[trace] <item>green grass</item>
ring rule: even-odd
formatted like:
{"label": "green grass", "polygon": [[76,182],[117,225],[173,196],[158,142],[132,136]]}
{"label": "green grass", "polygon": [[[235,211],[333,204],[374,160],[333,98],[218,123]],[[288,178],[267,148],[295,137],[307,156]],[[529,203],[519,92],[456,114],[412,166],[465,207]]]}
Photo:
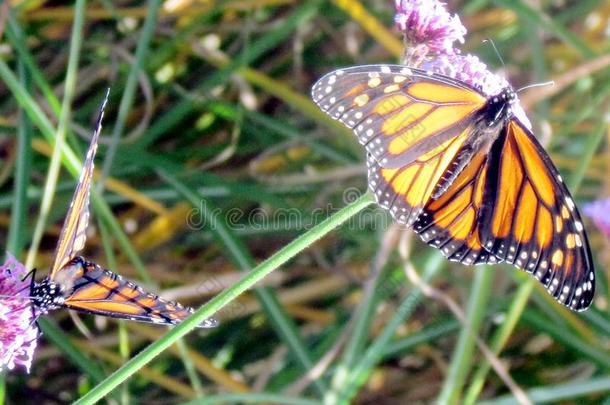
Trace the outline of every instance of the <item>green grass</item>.
{"label": "green grass", "polygon": [[[111,93],[96,163],[98,175],[92,195],[93,218],[85,256],[152,290],[198,308],[195,315],[173,329],[80,317],[93,337],[85,339],[65,310],[41,319],[42,335],[31,375],[17,370],[3,375],[0,403],[152,403],[214,404],[243,403],[313,404],[384,403],[503,404],[519,402],[482,353],[478,340],[500,359],[514,383],[534,403],[595,404],[610,400],[608,341],[610,337],[607,240],[590,222],[586,224],[598,273],[596,301],[588,312],[575,314],[561,308],[533,279],[506,266],[468,268],[448,262],[409,232],[393,237],[390,217],[367,195],[364,151],[350,131],[321,112],[309,99],[311,84],[336,67],[399,61],[401,38],[392,28],[393,2],[254,0],[185,3],[187,8],[167,11],[172,2],[154,0],[125,6],[107,1],[78,1],[70,6],[54,6],[25,1],[0,16],[4,22],[3,51],[0,58],[2,155],[0,174],[0,216],[6,250],[46,274],[101,99],[109,86]],[[502,64],[483,39],[492,37],[507,67],[504,71],[515,87],[560,77],[568,78],[565,88],[527,108],[536,129],[579,204],[608,195],[610,162],[607,112],[610,105],[609,67],[589,71],[580,69],[610,51],[610,40],[602,27],[610,12],[602,2],[542,3],[538,10],[525,1],[452,1],[469,31],[464,48],[497,69]],[[466,315],[462,322],[441,300],[429,296],[404,274],[410,265],[424,280],[458,304]],[[214,330],[194,329],[200,321],[216,313],[222,324]],[[407,255],[398,253],[404,243],[412,247]]]}

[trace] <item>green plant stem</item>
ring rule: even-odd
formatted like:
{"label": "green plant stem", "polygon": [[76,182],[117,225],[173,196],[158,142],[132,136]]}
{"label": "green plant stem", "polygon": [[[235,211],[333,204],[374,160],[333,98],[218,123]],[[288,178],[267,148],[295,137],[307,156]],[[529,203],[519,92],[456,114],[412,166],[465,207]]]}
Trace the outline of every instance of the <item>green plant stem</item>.
{"label": "green plant stem", "polygon": [[374,202],[373,196],[366,194],[293,241],[248,273],[237,283],[219,294],[200,308],[190,317],[172,329],[157,341],[153,343],[85,395],[74,403],[79,405],[96,403],[158,355],[214,314],[273,271],[287,262],[312,244]]}
{"label": "green plant stem", "polygon": [[59,122],[55,138],[55,143],[44,187],[43,198],[41,202],[40,213],[37,219],[32,239],[25,264],[26,268],[33,268],[34,263],[43,234],[54,197],[58,178],[61,160],[61,154],[69,124],[71,116],[71,105],[73,100],[77,76],[80,51],[83,36],[84,16],[86,5],[86,0],[77,0],[75,5],[74,14],[74,21],[72,29],[68,63],[64,91],[64,95]]}
{"label": "green plant stem", "polygon": [[[25,239],[24,234],[27,229],[27,220],[28,206],[27,191],[30,175],[30,168],[32,157],[31,141],[32,133],[32,128],[31,123],[24,111],[20,108],[19,115],[17,133],[17,146],[16,153],[19,158],[15,160],[15,167],[14,196],[11,207],[11,211],[10,226],[6,250],[16,256],[19,257],[23,248]],[[25,88],[30,88],[30,82],[29,75],[26,71],[21,61],[18,68],[20,80]]]}
{"label": "green plant stem", "polygon": [[249,393],[245,394],[222,394],[211,396],[197,400],[184,403],[180,405],[201,405],[224,404],[271,404],[294,405],[321,405],[320,402],[302,398],[289,397],[284,395],[265,393]]}
{"label": "green plant stem", "polygon": [[460,395],[467,375],[472,366],[471,362],[475,350],[476,338],[478,331],[483,320],[489,299],[494,274],[494,270],[488,267],[483,268],[477,268],[474,272],[474,278],[464,324],[462,328],[455,347],[451,363],[442,389],[437,402],[439,404],[458,404]]}
{"label": "green plant stem", "polygon": [[[386,279],[384,279],[385,272],[374,275],[373,280],[368,284],[362,301],[353,316],[354,326],[350,333],[341,359],[336,366],[334,372],[332,380],[332,390],[326,394],[327,398],[336,398],[343,388],[349,375],[351,369],[357,361],[364,348],[369,335],[370,328],[376,306],[379,301],[380,291],[380,287],[387,282],[392,280],[392,274]],[[389,283],[395,285],[395,283],[391,282]]]}
{"label": "green plant stem", "polygon": [[[606,376],[583,381],[580,379],[570,383],[562,383],[556,386],[545,386],[531,389],[525,392],[534,404],[544,404],[549,403],[554,404],[567,402],[572,403],[580,403],[569,400],[594,394],[607,394],[610,390],[610,378]],[[519,405],[519,402],[513,396],[503,396],[492,400],[484,401],[477,403],[480,405]]]}
{"label": "green plant stem", "polygon": [[[372,343],[360,358],[360,360],[350,370],[345,383],[341,392],[324,397],[324,405],[342,404],[346,404],[350,403],[352,398],[356,395],[358,388],[362,386],[372,371],[373,367],[381,360],[387,347],[394,338],[396,330],[410,317],[422,298],[422,293],[419,287],[415,286],[401,303],[396,312],[379,335]],[[421,277],[422,282],[429,283],[432,279],[442,268],[446,264],[446,260],[439,254],[433,253],[423,266],[425,269]]]}
{"label": "green plant stem", "polygon": [[17,52],[19,61],[24,64],[32,78],[33,83],[39,88],[54,113],[59,116],[61,112],[61,105],[52,88],[47,82],[42,72],[38,68],[34,59],[28,49],[26,37],[21,28],[11,9],[8,14],[6,29],[6,35],[11,45]]}
{"label": "green plant stem", "polygon": [[[242,271],[246,272],[256,266],[256,262],[248,250],[246,245],[238,238],[225,222],[221,220],[221,210],[211,201],[195,191],[194,192],[167,171],[157,168],[159,175],[175,188],[186,200],[190,202],[195,210],[201,210],[200,214],[214,234],[217,240],[223,245],[234,264]],[[268,318],[279,336],[289,349],[305,372],[315,365],[311,354],[307,351],[296,325],[284,309],[276,295],[270,288],[262,287],[255,287],[254,292]],[[311,382],[322,396],[327,389],[325,382],[321,379],[317,379]]]}
{"label": "green plant stem", "polygon": [[[534,288],[534,282],[524,282],[515,295],[512,300],[512,305],[500,327],[493,336],[491,340],[490,349],[495,355],[499,355],[500,351],[504,348],[512,332],[516,326]],[[479,367],[474,374],[472,381],[464,396],[464,405],[473,405],[476,401],[483,387],[487,375],[491,367],[489,361],[483,358]]]}
{"label": "green plant stem", "polygon": [[139,75],[143,68],[144,62],[148,54],[151,41],[157,25],[158,14],[161,4],[161,0],[148,0],[147,13],[135,54],[135,59],[132,64],[126,81],[122,97],[119,105],[119,109],[102,168],[102,172],[98,182],[98,191],[102,191],[104,187],[104,180],[109,176],[121,135],[124,130],[127,117],[132,105]]}
{"label": "green plant stem", "polygon": [[176,343],[183,363],[188,377],[191,385],[197,397],[202,397],[204,393],[203,385],[192,360],[189,356],[188,351],[189,351],[188,347],[183,339],[179,339]]}

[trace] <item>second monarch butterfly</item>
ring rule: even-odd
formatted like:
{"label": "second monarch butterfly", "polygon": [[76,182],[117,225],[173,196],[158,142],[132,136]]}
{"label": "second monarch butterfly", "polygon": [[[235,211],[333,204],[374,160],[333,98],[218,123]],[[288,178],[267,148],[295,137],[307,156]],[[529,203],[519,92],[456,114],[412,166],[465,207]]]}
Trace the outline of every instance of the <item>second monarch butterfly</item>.
{"label": "second monarch butterfly", "polygon": [[[178,303],[165,300],[156,295],[147,292],[135,284],[125,280],[120,276],[78,256],[78,252],[84,248],[89,214],[89,196],[93,175],[94,159],[101,130],[103,114],[108,98],[108,92],[99,112],[96,126],[76,189],[62,229],[49,275],[40,282],[35,282],[32,274],[30,289],[30,297],[35,315],[45,314],[54,309],[65,308],[87,313],[150,323],[173,325],[187,318],[194,310]],[[217,325],[217,320],[209,318],[200,327],[213,327]]]}
{"label": "second monarch butterfly", "polygon": [[590,306],[594,295],[595,278],[591,253],[580,215],[566,186],[549,157],[528,128],[515,114],[516,93],[510,86],[490,98],[467,83],[439,74],[400,65],[370,65],[345,68],[327,74],[312,87],[312,98],[323,111],[352,129],[367,152],[369,186],[381,206],[389,210],[395,220],[415,230],[426,243],[439,249],[448,259],[470,265],[474,264],[507,262],[534,275],[558,302],[580,312]]}

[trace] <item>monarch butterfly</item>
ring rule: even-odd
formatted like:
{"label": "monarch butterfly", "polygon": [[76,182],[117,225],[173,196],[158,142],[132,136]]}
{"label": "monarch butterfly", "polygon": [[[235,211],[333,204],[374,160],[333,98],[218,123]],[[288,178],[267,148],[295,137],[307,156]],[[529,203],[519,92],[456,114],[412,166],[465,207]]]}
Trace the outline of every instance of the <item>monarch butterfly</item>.
{"label": "monarch butterfly", "polygon": [[[62,228],[49,275],[40,282],[36,282],[32,273],[30,284],[30,298],[35,314],[46,314],[51,310],[65,308],[91,314],[101,315],[117,318],[159,324],[173,325],[187,318],[194,310],[178,303],[167,301],[153,294],[146,292],[137,285],[123,279],[118,275],[78,256],[78,252],[84,248],[89,214],[89,197],[93,174],[94,160],[105,108],[108,98],[108,92],[100,110],[95,129],[72,201]],[[217,325],[216,320],[210,318],[203,322],[199,327],[213,327]]]}
{"label": "monarch butterfly", "polygon": [[312,87],[312,98],[322,110],[351,129],[367,151],[368,183],[378,203],[389,211],[396,221],[414,229],[424,242],[440,250],[447,259],[468,265],[507,262],[534,275],[557,301],[574,310],[584,310],[590,305],[594,294],[595,280],[591,253],[580,215],[567,188],[557,170],[530,130],[515,112],[516,92],[508,86],[490,98],[469,84],[443,75],[401,65],[370,65],[340,69],[325,75]]}

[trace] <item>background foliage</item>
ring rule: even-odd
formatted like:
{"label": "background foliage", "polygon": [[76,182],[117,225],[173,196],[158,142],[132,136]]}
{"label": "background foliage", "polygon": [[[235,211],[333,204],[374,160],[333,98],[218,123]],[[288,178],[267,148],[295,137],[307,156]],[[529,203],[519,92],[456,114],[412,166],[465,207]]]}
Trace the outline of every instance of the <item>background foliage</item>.
{"label": "background foliage", "polygon": [[[607,276],[608,242],[590,223],[587,227],[599,275],[594,308],[576,315],[559,306],[532,279],[505,266],[470,268],[448,263],[410,234],[396,228],[384,211],[373,207],[341,217],[346,223],[333,232],[312,227],[354,201],[366,206],[364,152],[349,131],[317,110],[308,97],[313,81],[339,66],[398,61],[403,49],[399,35],[392,29],[393,1],[316,0],[82,1],[74,2],[4,1],[0,7],[0,121],[0,223],[5,246],[31,268],[47,269],[98,107],[108,85],[112,89],[100,148],[87,257],[172,299],[198,306],[229,286],[237,285],[240,276],[300,235],[326,236],[310,247],[291,245],[298,256],[270,275],[251,292],[224,302],[218,329],[193,332],[146,365],[128,365],[134,377],[114,376],[124,383],[105,400],[115,403],[245,403],[317,404],[362,403],[528,403],[610,403],[610,329]],[[515,87],[555,79],[556,86],[532,89],[521,97],[538,134],[581,204],[608,194],[609,153],[610,3],[595,1],[450,1],[470,31],[464,48],[508,76]],[[63,310],[41,321],[44,337],[30,375],[15,371],[5,376],[3,396],[6,403],[69,403],[88,393],[82,403],[93,402],[96,385],[166,331],[159,327],[69,315]],[[484,41],[492,37],[506,66]]]}

